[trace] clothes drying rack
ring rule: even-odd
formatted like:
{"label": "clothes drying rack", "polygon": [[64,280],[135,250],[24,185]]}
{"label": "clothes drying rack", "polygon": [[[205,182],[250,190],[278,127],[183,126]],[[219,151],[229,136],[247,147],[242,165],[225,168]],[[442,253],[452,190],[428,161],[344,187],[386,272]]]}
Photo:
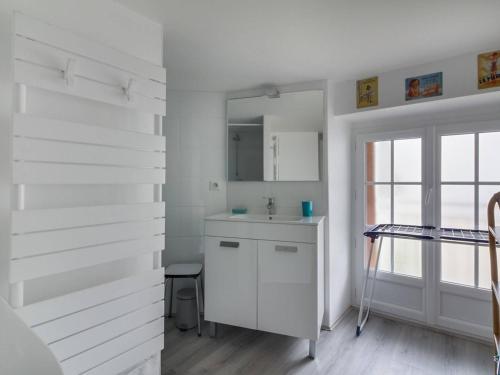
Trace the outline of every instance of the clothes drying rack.
{"label": "clothes drying rack", "polygon": [[496,374],[500,375],[499,347],[500,343],[500,318],[499,314],[500,308],[500,293],[498,279],[497,256],[496,250],[500,239],[500,227],[495,225],[495,209],[497,204],[500,208],[500,191],[492,196],[489,202],[487,214],[488,216],[489,242],[491,273],[492,305],[493,331],[495,347]]}
{"label": "clothes drying rack", "polygon": [[[356,336],[360,335],[368,319],[373,298],[383,239],[385,237],[420,240],[424,240],[445,243],[477,245],[488,246],[490,232],[481,230],[473,230],[453,228],[437,228],[430,226],[400,225],[398,224],[380,224],[371,226],[364,232],[364,236],[370,238],[370,247],[368,263],[364,278],[361,300],[356,331]],[[371,268],[374,246],[377,239],[379,239],[378,248],[374,261],[375,264],[369,296],[365,315],[364,311],[365,297],[370,276],[370,268]],[[495,259],[495,271],[496,269],[496,257]],[[497,316],[499,311],[497,307]]]}

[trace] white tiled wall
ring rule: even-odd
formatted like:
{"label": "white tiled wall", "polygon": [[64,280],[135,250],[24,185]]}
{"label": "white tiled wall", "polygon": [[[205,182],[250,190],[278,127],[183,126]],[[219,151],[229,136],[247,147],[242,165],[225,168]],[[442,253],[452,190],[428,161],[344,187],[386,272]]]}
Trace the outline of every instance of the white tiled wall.
{"label": "white tiled wall", "polygon": [[[166,203],[166,245],[163,260],[165,265],[181,262],[197,262],[203,260],[203,236],[204,228],[203,217],[225,211],[236,206],[244,206],[254,213],[265,212],[266,201],[261,197],[270,196],[276,197],[277,213],[283,214],[301,215],[301,200],[313,200],[316,215],[321,215],[327,211],[325,181],[319,182],[236,182],[226,183],[226,106],[224,93],[181,91],[167,91],[167,113],[165,121],[165,132],[167,144],[166,156],[167,160],[166,181],[164,196]],[[209,191],[209,181],[219,182],[219,191]],[[176,281],[175,291],[180,287],[189,286],[190,280]]]}
{"label": "white tiled wall", "polygon": [[[164,198],[166,202],[166,251],[164,255],[165,264],[176,262],[202,260],[203,217],[226,210],[225,157],[225,94],[216,93],[185,91],[167,91],[167,113],[165,121],[165,132],[167,144],[166,156],[167,160],[166,181]],[[209,191],[209,181],[218,181],[220,191]]]}
{"label": "white tiled wall", "polygon": [[228,182],[227,187],[228,210],[234,207],[247,207],[250,213],[265,213],[267,201],[263,197],[271,196],[275,198],[277,214],[290,215],[302,215],[301,201],[306,200],[313,200],[314,215],[324,215],[326,212],[326,203],[324,187],[325,184],[321,182]]}
{"label": "white tiled wall", "polygon": [[[226,210],[225,155],[225,94],[219,93],[184,91],[167,91],[167,108],[165,122],[165,132],[167,147],[166,181],[164,195],[166,203],[166,245],[163,260],[165,265],[182,262],[197,262],[203,260],[203,220],[205,216]],[[219,191],[209,191],[209,181],[219,182]],[[178,280],[174,292],[180,287],[189,286],[190,280]]]}

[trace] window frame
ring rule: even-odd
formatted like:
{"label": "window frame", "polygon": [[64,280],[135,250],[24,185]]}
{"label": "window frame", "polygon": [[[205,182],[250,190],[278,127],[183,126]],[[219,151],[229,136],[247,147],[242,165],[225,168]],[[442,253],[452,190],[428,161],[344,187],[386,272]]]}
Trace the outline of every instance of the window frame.
{"label": "window frame", "polygon": [[[395,211],[395,188],[398,186],[416,186],[420,187],[420,206],[421,210],[420,215],[420,225],[423,225],[423,207],[424,203],[423,199],[424,181],[423,161],[424,147],[424,139],[420,136],[413,136],[415,137],[393,138],[385,140],[368,141],[363,143],[364,149],[364,194],[363,199],[366,201],[364,205],[365,209],[364,224],[366,229],[371,224],[367,224],[367,204],[368,187],[383,186],[390,186],[390,223],[394,223]],[[420,160],[421,166],[421,172],[420,181],[395,181],[395,142],[402,140],[413,140],[417,138],[421,142],[420,146],[421,156]],[[389,181],[369,181],[367,177],[368,173],[367,166],[367,158],[366,145],[369,143],[375,143],[377,142],[390,142],[390,177]],[[380,268],[379,271],[406,277],[422,278],[423,272],[423,262],[421,266],[420,276],[411,275],[397,272],[395,270],[395,251],[394,247],[395,239],[390,237],[390,271]],[[423,252],[423,246],[421,250]],[[418,225],[419,223],[414,224]]]}
{"label": "window frame", "polygon": [[[365,247],[365,239],[362,234],[366,228],[365,217],[366,219],[366,207],[365,203],[366,195],[366,154],[364,145],[368,142],[387,141],[401,139],[421,138],[421,145],[422,149],[421,158],[422,173],[421,190],[421,200],[422,204],[421,213],[421,219],[422,225],[427,225],[428,217],[428,207],[425,203],[425,197],[428,191],[429,183],[429,176],[426,170],[426,164],[431,156],[428,151],[428,129],[421,126],[406,130],[392,131],[388,131],[372,129],[368,132],[357,132],[355,142],[355,155],[356,171],[355,182],[356,186],[355,195],[355,210],[363,215],[356,215],[354,227],[359,228],[355,236],[355,248],[358,255],[356,262],[361,272],[365,269],[366,260]],[[377,275],[377,279],[403,285],[407,285],[425,289],[426,279],[429,275],[427,267],[428,241],[422,241],[422,256],[421,260],[422,268],[420,277],[418,277],[380,270]],[[391,252],[391,270],[392,268],[392,250]],[[415,185],[417,183],[409,183]]]}
{"label": "window frame", "polygon": [[[500,181],[479,181],[479,133],[500,132],[500,121],[486,121],[484,122],[464,122],[460,123],[443,125],[436,128],[435,137],[436,151],[435,149],[436,161],[434,168],[435,192],[435,221],[437,227],[441,227],[442,206],[441,201],[441,186],[474,186],[474,228],[470,229],[479,229],[479,218],[481,214],[479,211],[479,188],[482,186],[493,186],[500,185]],[[474,181],[449,181],[443,182],[441,179],[441,169],[442,165],[441,154],[441,141],[443,136],[463,135],[466,134],[474,134]],[[435,260],[436,266],[436,277],[439,284],[439,288],[443,290],[454,291],[468,289],[465,295],[470,296],[470,291],[477,291],[485,297],[483,293],[491,293],[491,288],[483,288],[479,286],[479,250],[480,246],[474,244],[474,285],[463,284],[442,280],[442,270],[441,243],[437,243]]]}

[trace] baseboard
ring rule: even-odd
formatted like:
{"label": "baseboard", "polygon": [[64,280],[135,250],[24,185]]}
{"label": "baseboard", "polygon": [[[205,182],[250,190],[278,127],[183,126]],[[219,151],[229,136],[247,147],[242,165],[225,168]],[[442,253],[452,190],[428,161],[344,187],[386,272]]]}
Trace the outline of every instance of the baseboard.
{"label": "baseboard", "polygon": [[325,325],[322,325],[320,330],[331,331],[346,317],[353,308],[353,306],[349,306],[336,321],[329,326]]}
{"label": "baseboard", "polygon": [[[475,342],[488,345],[494,345],[493,340],[488,339],[482,336],[473,335],[471,333],[453,330],[442,326],[431,325],[414,320],[399,316],[393,315],[384,311],[380,311],[374,308],[370,309],[370,314],[383,318],[392,320],[398,322],[421,328],[429,329],[431,331]],[[352,306],[352,309],[359,311],[359,306]]]}

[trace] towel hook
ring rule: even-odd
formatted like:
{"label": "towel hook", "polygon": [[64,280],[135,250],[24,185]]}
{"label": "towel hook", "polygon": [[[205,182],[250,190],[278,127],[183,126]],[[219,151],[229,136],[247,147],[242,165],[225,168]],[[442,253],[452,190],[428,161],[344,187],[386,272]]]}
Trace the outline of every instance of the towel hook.
{"label": "towel hook", "polygon": [[129,102],[132,101],[133,97],[132,95],[132,91],[135,86],[135,81],[133,78],[129,78],[128,84],[126,88],[125,86],[123,89],[123,91]]}
{"label": "towel hook", "polygon": [[67,87],[72,87],[74,84],[75,72],[76,64],[76,60],[72,58],[68,58],[67,62],[66,63],[66,67],[64,71],[63,72],[63,77],[66,82]]}

